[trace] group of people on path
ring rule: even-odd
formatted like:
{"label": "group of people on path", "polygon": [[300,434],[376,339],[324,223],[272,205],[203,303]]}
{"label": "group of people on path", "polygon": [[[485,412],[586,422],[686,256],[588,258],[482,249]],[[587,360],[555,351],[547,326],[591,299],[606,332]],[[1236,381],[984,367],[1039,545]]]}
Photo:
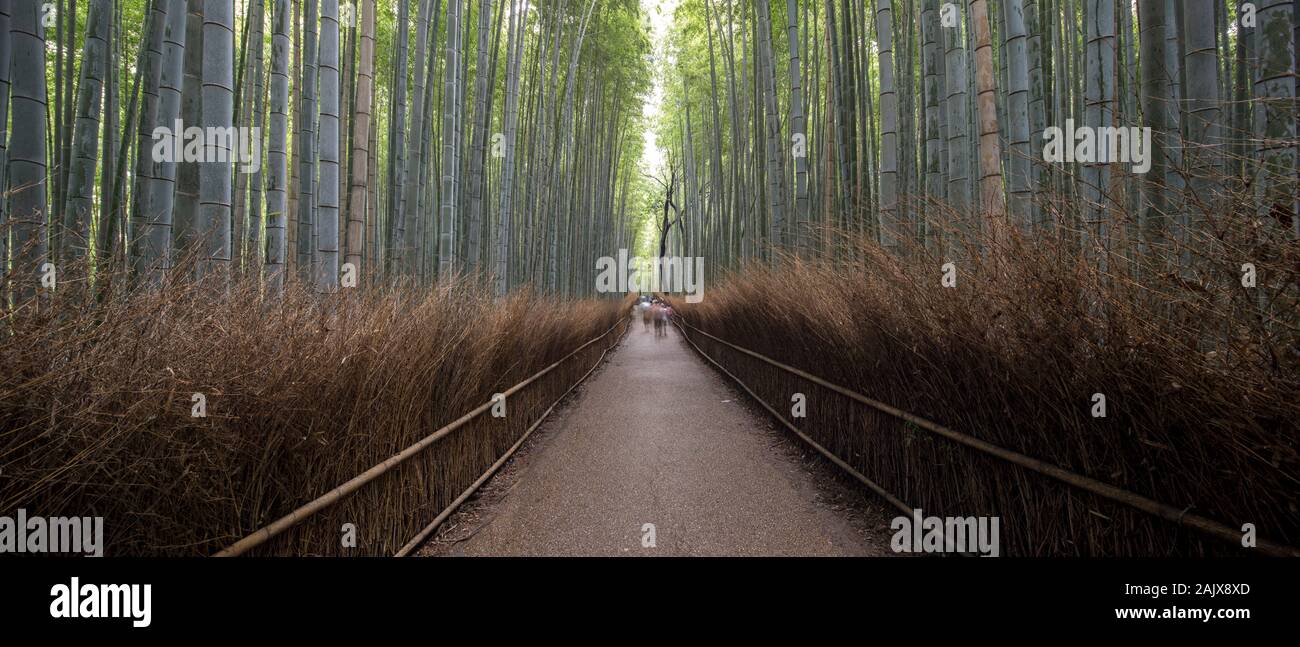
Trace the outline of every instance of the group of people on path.
{"label": "group of people on path", "polygon": [[644,331],[649,332],[652,322],[653,324],[656,338],[667,335],[667,327],[673,315],[673,310],[671,306],[656,297],[642,297],[634,307],[634,318],[638,313],[642,319]]}

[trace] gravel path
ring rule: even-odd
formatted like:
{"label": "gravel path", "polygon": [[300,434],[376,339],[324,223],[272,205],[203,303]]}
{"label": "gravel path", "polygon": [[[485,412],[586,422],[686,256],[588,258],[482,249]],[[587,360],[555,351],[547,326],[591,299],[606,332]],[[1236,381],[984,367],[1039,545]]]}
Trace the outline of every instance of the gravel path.
{"label": "gravel path", "polygon": [[808,458],[801,445],[773,425],[690,349],[673,327],[659,338],[636,322],[622,343],[576,393],[574,399],[550,419],[492,481],[445,524],[420,555],[572,556],[793,555],[831,556],[890,555],[888,516],[863,490],[844,483],[823,460]]}

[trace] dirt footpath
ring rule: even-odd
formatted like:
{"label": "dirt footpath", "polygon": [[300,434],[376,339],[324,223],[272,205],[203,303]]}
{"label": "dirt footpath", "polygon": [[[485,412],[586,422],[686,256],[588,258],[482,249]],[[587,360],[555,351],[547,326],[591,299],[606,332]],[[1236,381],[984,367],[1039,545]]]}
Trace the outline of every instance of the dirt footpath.
{"label": "dirt footpath", "polygon": [[666,336],[657,338],[637,321],[607,361],[484,488],[442,527],[420,555],[562,556],[818,556],[889,555],[890,517],[868,493],[843,481],[824,460],[814,459],[786,432],[779,430],[720,375],[708,367],[670,326]]}

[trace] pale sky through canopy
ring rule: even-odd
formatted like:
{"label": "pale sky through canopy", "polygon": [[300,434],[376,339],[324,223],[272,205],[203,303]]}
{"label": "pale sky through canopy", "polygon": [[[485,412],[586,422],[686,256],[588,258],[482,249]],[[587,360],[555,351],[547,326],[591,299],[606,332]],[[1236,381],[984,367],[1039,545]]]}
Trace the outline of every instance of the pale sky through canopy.
{"label": "pale sky through canopy", "polygon": [[[649,100],[644,107],[644,114],[651,126],[645,130],[645,145],[641,164],[643,172],[655,175],[663,165],[665,153],[657,144],[653,124],[657,123],[664,97],[663,80],[659,73],[660,68],[656,65],[654,69],[653,84]],[[652,31],[651,38],[655,56],[657,61],[666,54],[666,43],[670,24],[679,0],[641,0],[643,10],[649,17]]]}

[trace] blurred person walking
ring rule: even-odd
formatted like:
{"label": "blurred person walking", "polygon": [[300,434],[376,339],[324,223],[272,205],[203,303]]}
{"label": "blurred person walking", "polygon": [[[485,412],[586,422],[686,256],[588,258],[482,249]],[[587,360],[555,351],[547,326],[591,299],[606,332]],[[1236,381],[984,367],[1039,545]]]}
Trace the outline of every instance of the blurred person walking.
{"label": "blurred person walking", "polygon": [[654,317],[655,333],[657,337],[667,336],[666,326],[668,325],[670,308],[664,303],[660,303],[655,305]]}

